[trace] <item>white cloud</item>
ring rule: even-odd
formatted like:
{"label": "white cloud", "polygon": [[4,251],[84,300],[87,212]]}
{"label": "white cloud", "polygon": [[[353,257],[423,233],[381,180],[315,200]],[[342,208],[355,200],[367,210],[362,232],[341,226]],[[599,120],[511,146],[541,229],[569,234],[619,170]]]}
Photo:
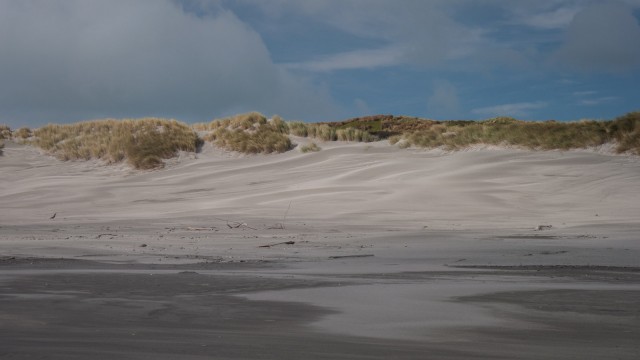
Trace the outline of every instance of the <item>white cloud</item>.
{"label": "white cloud", "polygon": [[394,65],[438,66],[449,60],[463,58],[486,46],[482,31],[464,26],[456,21],[447,13],[446,8],[450,3],[446,1],[424,1],[404,0],[400,2],[391,2],[384,0],[340,0],[310,1],[284,0],[268,1],[244,0],[243,2],[256,6],[276,22],[283,18],[302,18],[321,23],[355,37],[373,40],[384,44],[369,46],[318,58],[310,57],[299,64],[288,64],[288,66],[314,71],[344,70],[362,68],[366,69]]}
{"label": "white cloud", "polygon": [[589,96],[597,94],[599,92],[591,90],[586,90],[588,91],[576,91],[572,93],[573,96],[580,97]]}
{"label": "white cloud", "polygon": [[631,7],[620,2],[604,2],[594,4],[585,8],[575,15],[567,31],[566,38],[560,49],[554,54],[552,60],[573,69],[588,71],[604,71],[611,72],[628,70],[640,67],[640,27]]}
{"label": "white cloud", "polygon": [[0,1],[0,116],[12,123],[26,123],[61,122],[108,116],[171,116],[186,120],[206,120],[223,113],[253,110],[280,114],[286,117],[326,116],[336,109],[327,90],[274,64],[261,36],[230,12],[218,7],[210,15],[200,16],[185,11],[173,1],[117,0],[101,1],[79,0],[42,0],[38,1]]}
{"label": "white cloud", "polygon": [[312,60],[298,63],[284,64],[285,68],[296,70],[303,70],[321,72],[340,70],[361,69],[371,69],[380,67],[396,65],[401,62],[401,57],[399,53],[399,49],[390,47],[390,48],[357,50],[335,54]]}
{"label": "white cloud", "polygon": [[442,80],[444,81],[439,81],[434,84],[433,91],[427,100],[427,111],[429,117],[438,118],[445,118],[450,119],[460,114],[460,100],[456,88],[452,83]]}
{"label": "white cloud", "polygon": [[530,116],[531,111],[544,108],[548,105],[543,102],[522,102],[516,103],[504,104],[486,107],[479,108],[472,110],[472,113],[479,115],[491,117],[496,116],[502,116],[523,117]]}
{"label": "white cloud", "polygon": [[616,98],[618,97],[610,96],[607,96],[603,97],[585,99],[581,99],[579,102],[580,105],[587,106],[595,106],[603,104],[612,102],[618,99]]}
{"label": "white cloud", "polygon": [[568,5],[549,10],[525,14],[519,21],[523,24],[540,29],[562,29],[568,27],[573,18],[580,10],[579,6],[572,5]]}

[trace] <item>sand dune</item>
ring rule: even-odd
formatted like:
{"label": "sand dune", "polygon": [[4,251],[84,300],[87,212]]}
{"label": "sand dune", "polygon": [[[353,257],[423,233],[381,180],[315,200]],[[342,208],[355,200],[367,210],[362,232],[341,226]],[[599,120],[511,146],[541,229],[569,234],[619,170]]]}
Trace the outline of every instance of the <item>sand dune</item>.
{"label": "sand dune", "polygon": [[293,221],[329,221],[339,223],[383,226],[449,228],[453,225],[464,228],[529,227],[552,222],[555,226],[636,221],[640,212],[640,161],[637,157],[615,156],[584,152],[537,152],[510,150],[490,150],[459,152],[444,154],[433,151],[396,149],[382,143],[368,144],[323,144],[323,151],[303,155],[296,151],[278,155],[236,156],[209,149],[191,159],[187,158],[162,170],[147,172],[132,171],[120,166],[103,166],[90,162],[61,162],[38,154],[35,149],[13,144],[8,145],[5,156],[0,159],[2,167],[0,199],[3,223],[45,222],[54,211],[63,219],[71,221],[218,216],[280,218],[291,203],[288,218]]}

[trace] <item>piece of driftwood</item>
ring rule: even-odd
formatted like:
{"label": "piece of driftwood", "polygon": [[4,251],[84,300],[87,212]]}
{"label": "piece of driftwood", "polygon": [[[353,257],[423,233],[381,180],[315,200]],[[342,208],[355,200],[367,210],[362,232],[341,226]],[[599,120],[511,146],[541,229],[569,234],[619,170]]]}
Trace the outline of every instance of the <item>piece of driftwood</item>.
{"label": "piece of driftwood", "polygon": [[285,241],[287,242],[282,242],[270,244],[258,246],[261,248],[268,248],[279,245],[294,245],[295,243],[295,241]]}
{"label": "piece of driftwood", "polygon": [[359,254],[355,255],[344,255],[334,256],[330,256],[329,259],[334,259],[351,258],[359,258],[368,257],[372,257],[375,255],[371,254]]}

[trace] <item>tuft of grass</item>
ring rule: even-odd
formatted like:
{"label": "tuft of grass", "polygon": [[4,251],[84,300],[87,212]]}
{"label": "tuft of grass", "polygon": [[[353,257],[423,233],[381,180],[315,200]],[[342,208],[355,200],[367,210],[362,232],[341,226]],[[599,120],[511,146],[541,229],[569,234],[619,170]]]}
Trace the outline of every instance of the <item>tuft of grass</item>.
{"label": "tuft of grass", "polygon": [[203,138],[213,143],[218,146],[231,151],[235,151],[252,154],[259,153],[280,153],[288,151],[292,148],[292,143],[288,136],[289,130],[287,123],[282,120],[279,116],[275,116],[270,120],[258,113],[250,113],[230,118],[222,119],[213,121],[208,127],[213,130]]}
{"label": "tuft of grass", "polygon": [[33,133],[31,129],[27,127],[23,127],[13,132],[13,138],[23,141],[27,140],[29,138],[33,135]]}
{"label": "tuft of grass", "polygon": [[29,142],[62,160],[79,160],[100,159],[110,163],[117,163],[125,160],[136,169],[147,169],[158,168],[164,165],[163,160],[175,156],[179,150],[195,152],[201,140],[197,136],[195,132],[186,124],[173,120],[150,118],[135,120],[105,120],[89,121],[66,125],[57,125],[51,124],[35,130],[32,138]]}
{"label": "tuft of grass", "polygon": [[11,139],[12,137],[12,132],[9,126],[8,125],[0,124],[0,140],[7,139]]}
{"label": "tuft of grass", "polygon": [[321,148],[314,142],[312,142],[308,144],[301,147],[300,150],[303,153],[312,152],[316,152],[321,150]]}
{"label": "tuft of grass", "polygon": [[318,139],[324,141],[337,141],[337,133],[335,128],[330,126],[326,124],[319,124],[315,123],[313,124],[307,124],[307,129],[308,137]]}
{"label": "tuft of grass", "polygon": [[369,132],[354,128],[345,128],[336,130],[336,136],[338,140],[343,141],[369,142],[378,140],[378,138],[370,134]]}
{"label": "tuft of grass", "polygon": [[309,136],[308,129],[308,124],[307,124],[303,122],[298,121],[294,122],[289,122],[289,128],[290,134],[297,136],[303,137],[307,137]]}
{"label": "tuft of grass", "polygon": [[621,153],[628,151],[640,156],[640,112],[632,112],[614,119],[609,125],[607,131],[615,140],[617,145],[616,152]]}

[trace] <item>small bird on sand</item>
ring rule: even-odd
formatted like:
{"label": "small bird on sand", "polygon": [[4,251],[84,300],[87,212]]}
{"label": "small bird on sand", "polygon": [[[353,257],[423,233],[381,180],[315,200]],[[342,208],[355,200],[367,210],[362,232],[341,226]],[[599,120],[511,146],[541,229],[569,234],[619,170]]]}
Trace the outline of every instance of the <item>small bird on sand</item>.
{"label": "small bird on sand", "polygon": [[54,219],[56,217],[57,213],[54,213],[50,218],[50,219]]}

